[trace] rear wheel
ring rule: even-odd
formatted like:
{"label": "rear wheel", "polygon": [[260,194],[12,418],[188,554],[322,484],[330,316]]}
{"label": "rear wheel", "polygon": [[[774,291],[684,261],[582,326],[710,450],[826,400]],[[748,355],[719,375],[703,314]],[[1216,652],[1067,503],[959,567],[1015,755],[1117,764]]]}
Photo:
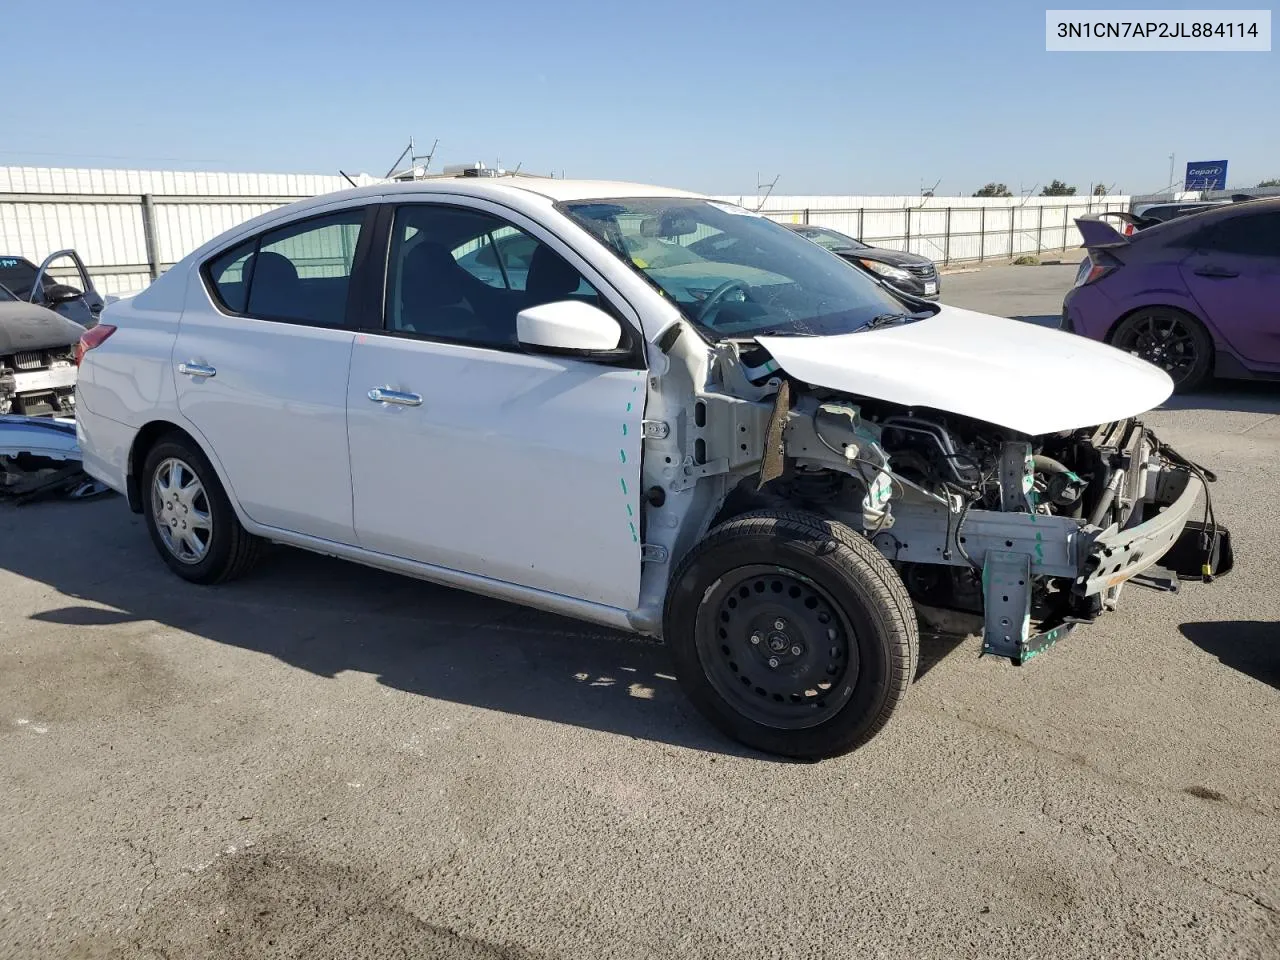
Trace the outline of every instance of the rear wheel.
{"label": "rear wheel", "polygon": [[913,607],[895,570],[866,539],[844,526],[810,514],[765,511],[735,518],[714,529],[679,565],[668,593],[664,631],[683,688],[696,706],[722,731],[753,748],[796,758],[818,759],[848,752],[877,733],[901,702],[916,668],[919,637]]}
{"label": "rear wheel", "polygon": [[1187,392],[1200,388],[1209,378],[1213,360],[1213,340],[1198,319],[1183,311],[1168,307],[1153,307],[1140,310],[1125,318],[1117,327],[1111,339],[1113,346],[1139,357],[1165,370],[1173,380],[1175,392]]}
{"label": "rear wheel", "polygon": [[163,560],[178,576],[195,583],[209,584],[221,582],[244,574],[257,562],[264,542],[245,531],[239,522],[212,466],[195,444],[183,435],[173,434],[162,439],[148,452],[142,472],[144,508],[149,533]]}

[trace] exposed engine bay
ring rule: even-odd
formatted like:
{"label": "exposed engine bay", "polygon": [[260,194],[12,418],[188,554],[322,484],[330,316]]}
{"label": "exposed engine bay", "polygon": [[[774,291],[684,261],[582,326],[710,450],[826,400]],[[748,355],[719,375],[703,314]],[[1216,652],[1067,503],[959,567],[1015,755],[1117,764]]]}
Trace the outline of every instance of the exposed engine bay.
{"label": "exposed engine bay", "polygon": [[41,416],[61,417],[74,415],[75,370],[74,355],[74,344],[43,349],[23,350],[0,356],[0,415]]}
{"label": "exposed engine bay", "polygon": [[789,501],[827,513],[864,532],[898,569],[922,617],[944,631],[970,616],[984,627],[984,650],[1021,662],[1057,640],[1065,626],[1092,621],[1105,609],[1113,608],[1123,584],[1145,573],[1175,544],[1188,512],[1203,489],[1207,515],[1194,534],[1204,534],[1204,561],[1183,572],[1162,567],[1149,583],[1174,590],[1178,574],[1198,575],[1220,566],[1222,558],[1206,484],[1213,477],[1166,446],[1135,419],[1033,438],[942,412],[904,410],[870,401],[852,402],[818,392],[801,394],[790,411],[785,434],[787,455],[782,472],[765,485]]}

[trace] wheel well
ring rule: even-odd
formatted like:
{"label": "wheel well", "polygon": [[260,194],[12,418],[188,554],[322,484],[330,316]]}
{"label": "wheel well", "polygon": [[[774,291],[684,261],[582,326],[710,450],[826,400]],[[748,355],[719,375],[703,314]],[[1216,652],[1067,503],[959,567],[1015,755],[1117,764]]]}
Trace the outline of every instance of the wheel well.
{"label": "wheel well", "polygon": [[740,515],[764,509],[796,509],[785,498],[767,489],[762,491],[756,489],[756,478],[747,477],[729,491],[707,528],[712,529]]}
{"label": "wheel well", "polygon": [[179,435],[195,445],[196,441],[187,432],[177,425],[167,421],[159,420],[148,423],[139,431],[134,440],[128,457],[128,472],[126,480],[126,491],[130,509],[135,513],[142,513],[143,506],[140,475],[150,450],[163,438],[172,435]]}

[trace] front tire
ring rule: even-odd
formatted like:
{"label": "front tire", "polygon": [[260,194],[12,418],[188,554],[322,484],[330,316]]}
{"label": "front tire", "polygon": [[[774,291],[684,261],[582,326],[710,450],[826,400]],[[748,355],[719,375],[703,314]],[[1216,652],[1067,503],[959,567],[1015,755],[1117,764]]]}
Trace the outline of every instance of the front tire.
{"label": "front tire", "polygon": [[212,465],[196,445],[182,434],[172,434],[160,440],[147,454],[142,474],[143,506],[150,536],[161,557],[175,574],[193,583],[215,584],[243,575],[258,561],[264,542],[243,529]]}
{"label": "front tire", "polygon": [[1193,316],[1179,309],[1168,307],[1152,307],[1139,310],[1124,319],[1116,328],[1111,338],[1112,345],[1164,369],[1174,382],[1174,391],[1178,393],[1191,392],[1203,386],[1210,379],[1214,357],[1213,341],[1205,327]]}
{"label": "front tire", "polygon": [[735,518],[717,527],[683,559],[672,578],[664,614],[664,633],[683,689],[698,709],[723,732],[750,747],[791,758],[815,760],[843,754],[866,742],[885,725],[904,698],[918,661],[918,625],[905,587],[892,566],[865,538],[845,526],[811,514],[763,511]]}

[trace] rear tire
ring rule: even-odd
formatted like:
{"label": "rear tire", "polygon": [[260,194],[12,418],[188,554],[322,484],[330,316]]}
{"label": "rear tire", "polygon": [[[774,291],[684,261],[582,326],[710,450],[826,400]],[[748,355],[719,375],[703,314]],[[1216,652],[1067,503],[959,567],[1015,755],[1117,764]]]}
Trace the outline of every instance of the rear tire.
{"label": "rear tire", "polygon": [[664,612],[664,632],[681,685],[696,707],[725,734],[757,750],[799,759],[816,760],[846,753],[873,737],[903,701],[918,661],[918,628],[912,603],[896,571],[865,537],[842,525],[811,514],[765,510],[741,516],[719,525],[684,558],[673,575]]}
{"label": "rear tire", "polygon": [[246,531],[240,523],[213,467],[200,449],[186,436],[174,433],[162,438],[151,449],[145,458],[141,486],[144,514],[151,539],[161,557],[175,574],[193,583],[214,584],[237,578],[248,572],[260,557],[266,542]]}
{"label": "rear tire", "polygon": [[1118,324],[1110,339],[1112,345],[1161,367],[1174,380],[1174,392],[1185,393],[1199,389],[1211,378],[1214,356],[1212,337],[1198,319],[1182,310],[1170,307],[1149,307],[1136,311]]}

